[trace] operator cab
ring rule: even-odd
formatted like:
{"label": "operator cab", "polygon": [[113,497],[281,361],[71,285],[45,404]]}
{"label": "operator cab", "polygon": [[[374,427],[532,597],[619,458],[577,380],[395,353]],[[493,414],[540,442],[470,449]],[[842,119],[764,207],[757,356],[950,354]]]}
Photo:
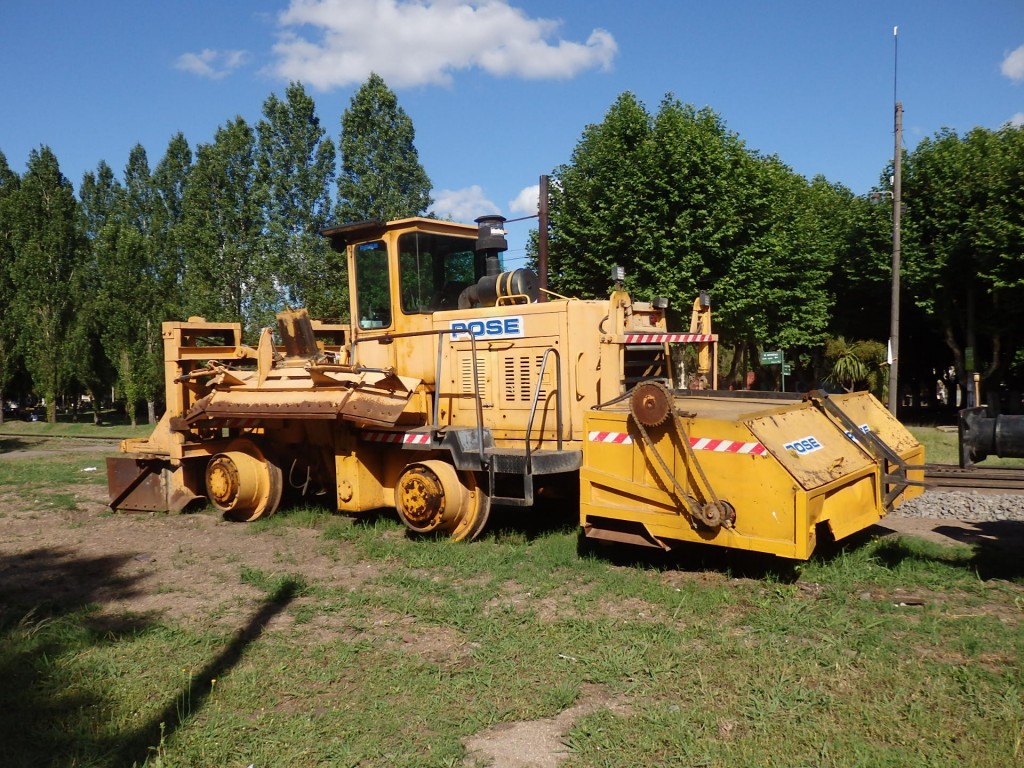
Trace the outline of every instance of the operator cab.
{"label": "operator cab", "polygon": [[[351,267],[354,272],[353,315],[362,331],[393,327],[395,306],[405,316],[431,315],[435,312],[494,305],[500,301],[535,301],[537,297],[537,277],[528,270],[502,271],[501,255],[508,247],[501,225],[505,220],[501,215],[477,218],[477,228],[429,219],[409,219],[389,224],[377,221],[360,222],[322,230],[333,249],[340,252],[351,246]],[[392,272],[397,264],[398,275],[397,294],[391,288]],[[389,257],[389,243],[395,249],[395,257]]]}

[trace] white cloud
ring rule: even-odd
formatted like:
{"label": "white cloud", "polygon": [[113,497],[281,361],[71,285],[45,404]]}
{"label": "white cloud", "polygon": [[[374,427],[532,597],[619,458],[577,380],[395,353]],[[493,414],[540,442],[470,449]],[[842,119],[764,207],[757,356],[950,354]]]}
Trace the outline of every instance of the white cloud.
{"label": "white cloud", "polygon": [[1018,112],[1013,115],[1008,122],[1010,126],[1017,127],[1024,127],[1024,113]]}
{"label": "white cloud", "polygon": [[1024,44],[1008,54],[1002,63],[1000,72],[1015,82],[1024,82]]}
{"label": "white cloud", "polygon": [[205,49],[199,53],[188,52],[179,56],[175,65],[177,69],[212,79],[222,79],[243,65],[248,60],[248,53],[243,50],[227,50],[219,51],[211,49]]}
{"label": "white cloud", "polygon": [[301,81],[321,90],[362,82],[374,71],[392,87],[451,83],[453,72],[477,68],[496,76],[532,79],[570,78],[591,68],[609,69],[618,49],[611,33],[595,28],[584,44],[555,37],[560,21],[530,17],[503,0],[293,0],[278,20],[282,30],[274,50],[278,57],[274,72],[282,78]]}
{"label": "white cloud", "polygon": [[525,215],[534,215],[538,213],[540,184],[527,187],[521,190],[515,199],[509,202],[509,208],[512,213],[517,213]]}
{"label": "white cloud", "polygon": [[499,212],[497,206],[486,197],[482,188],[478,185],[473,185],[467,188],[455,190],[442,189],[433,191],[432,196],[436,199],[431,209],[437,216],[459,222],[471,222],[481,215]]}

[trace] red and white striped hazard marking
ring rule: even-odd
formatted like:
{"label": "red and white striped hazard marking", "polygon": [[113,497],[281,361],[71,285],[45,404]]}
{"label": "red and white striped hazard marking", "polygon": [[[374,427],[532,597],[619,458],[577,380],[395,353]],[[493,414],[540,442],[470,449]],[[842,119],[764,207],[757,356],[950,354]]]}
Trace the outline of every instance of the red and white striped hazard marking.
{"label": "red and white striped hazard marking", "polygon": [[635,333],[631,333],[625,335],[625,343],[632,344],[675,343],[684,343],[709,342],[717,340],[717,336],[712,334],[665,333],[651,333],[647,334]]}
{"label": "red and white striped hazard marking", "polygon": [[362,432],[361,435],[364,441],[380,443],[411,445],[425,445],[430,444],[430,433],[412,432]]}
{"label": "red and white striped hazard marking", "polygon": [[[749,455],[762,455],[766,452],[766,448],[758,442],[745,442],[719,439],[703,438],[690,438],[690,445],[695,450],[702,450]],[[625,433],[600,431],[592,431],[587,434],[590,442],[618,444],[633,444],[631,436]]]}
{"label": "red and white striped hazard marking", "polygon": [[758,442],[746,442],[705,438],[690,438],[691,447],[695,450],[702,450],[740,454],[759,455],[766,453],[766,448]]}
{"label": "red and white striped hazard marking", "polygon": [[631,437],[625,433],[594,431],[588,432],[588,440],[592,442],[622,444],[630,444],[633,442]]}

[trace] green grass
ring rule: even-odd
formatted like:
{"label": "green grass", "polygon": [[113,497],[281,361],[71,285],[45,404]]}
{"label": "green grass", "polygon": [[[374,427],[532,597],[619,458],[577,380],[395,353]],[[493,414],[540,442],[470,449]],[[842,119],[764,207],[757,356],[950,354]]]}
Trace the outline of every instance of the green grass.
{"label": "green grass", "polygon": [[51,424],[44,421],[28,421],[7,419],[0,427],[0,435],[21,435],[37,437],[71,437],[112,438],[121,439],[131,437],[147,437],[153,430],[154,426],[142,422],[133,428],[121,415],[111,412],[105,414],[103,423],[94,426],[91,413],[79,414],[79,421],[72,421],[70,416],[59,415],[57,423]]}
{"label": "green grass", "polygon": [[[518,523],[513,514],[499,515],[494,532],[471,544],[408,537],[391,514],[354,520],[310,507],[286,511],[265,522],[237,529],[238,553],[226,553],[239,581],[262,595],[243,614],[199,610],[187,624],[143,615],[105,615],[100,609],[113,584],[68,601],[26,605],[4,575],[39,566],[45,555],[27,559],[0,554],[0,765],[9,766],[349,766],[461,766],[464,739],[497,724],[552,717],[595,690],[617,703],[578,718],[566,736],[572,751],[565,768],[648,766],[768,767],[829,766],[1024,766],[1024,569],[1015,557],[993,578],[989,551],[897,538],[859,540],[799,566],[690,547],[670,557],[624,548],[580,557],[572,519]],[[360,582],[339,583],[305,574],[293,543],[314,531],[320,550],[369,574]],[[45,578],[88,580],[104,564],[83,560],[52,562]],[[243,556],[252,537],[270,538],[277,557],[254,565]],[[58,478],[31,491],[64,493],[63,458],[36,462]]]}
{"label": "green grass", "polygon": [[[63,615],[11,617],[3,628],[0,668],[13,682],[0,696],[8,718],[0,727],[8,765],[130,765],[132,759],[162,766],[271,765],[451,766],[463,760],[462,738],[498,723],[554,716],[595,684],[624,704],[615,711],[601,709],[578,720],[567,737],[574,751],[567,766],[703,765],[714,766],[1009,766],[1021,764],[1020,738],[1024,724],[1020,583],[979,580],[968,564],[968,555],[906,542],[876,542],[805,566],[797,583],[733,578],[719,571],[694,572],[675,564],[619,566],[602,559],[576,557],[572,533],[559,530],[532,537],[487,538],[470,546],[408,540],[387,520],[365,525],[333,524],[329,540],[355,545],[380,572],[359,591],[243,566],[238,577],[267,594],[255,617],[237,630],[145,624],[104,632],[89,628],[97,612],[89,605]],[[289,630],[260,633],[266,621],[281,612],[295,617]],[[900,606],[900,594],[924,595],[923,605]]]}

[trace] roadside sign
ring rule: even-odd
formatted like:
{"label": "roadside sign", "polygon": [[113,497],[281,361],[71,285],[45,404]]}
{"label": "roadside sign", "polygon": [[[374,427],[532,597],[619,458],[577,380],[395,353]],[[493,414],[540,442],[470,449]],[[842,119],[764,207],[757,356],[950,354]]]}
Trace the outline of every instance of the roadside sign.
{"label": "roadside sign", "polygon": [[792,368],[790,363],[783,363],[782,368],[782,376],[788,376],[792,374]]}
{"label": "roadside sign", "polygon": [[763,351],[760,355],[760,361],[761,365],[779,365],[783,363],[783,352],[780,350],[776,351]]}

